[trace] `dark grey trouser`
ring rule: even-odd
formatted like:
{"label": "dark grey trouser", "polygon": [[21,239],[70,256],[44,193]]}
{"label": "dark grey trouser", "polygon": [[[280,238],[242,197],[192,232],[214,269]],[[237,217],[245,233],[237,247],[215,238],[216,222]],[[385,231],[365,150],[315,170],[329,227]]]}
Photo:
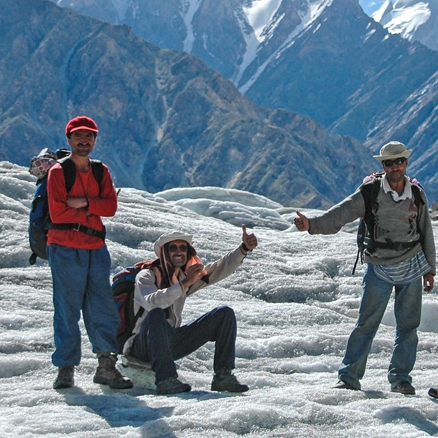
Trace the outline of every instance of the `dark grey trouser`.
{"label": "dark grey trouser", "polygon": [[189,324],[174,329],[168,323],[163,309],[154,309],[149,312],[142,325],[140,331],[134,339],[130,352],[134,357],[150,363],[155,373],[155,379],[156,383],[171,377],[176,377],[177,373],[174,361],[190,354],[209,341],[215,341],[214,370],[215,372],[223,368],[233,369],[235,365],[235,343],[237,330],[234,310],[227,306],[219,306]]}

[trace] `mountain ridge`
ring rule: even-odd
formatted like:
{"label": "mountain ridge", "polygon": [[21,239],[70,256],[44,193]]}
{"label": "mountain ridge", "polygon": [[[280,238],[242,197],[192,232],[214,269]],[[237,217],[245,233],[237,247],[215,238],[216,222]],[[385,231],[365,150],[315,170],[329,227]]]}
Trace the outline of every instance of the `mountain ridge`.
{"label": "mountain ridge", "polygon": [[0,37],[0,159],[24,165],[45,146],[54,149],[65,145],[64,127],[68,119],[80,114],[90,115],[97,121],[100,131],[95,152],[97,157],[109,165],[117,186],[129,186],[155,192],[177,187],[212,186],[235,188],[263,195],[286,206],[328,207],[340,200],[361,183],[361,176],[374,170],[375,163],[368,151],[357,141],[348,136],[330,135],[312,119],[287,110],[260,108],[239,93],[232,83],[191,55],[160,48],[143,40],[126,25],[113,25],[90,17],[86,17],[71,9],[62,9],[50,2],[35,0],[3,1],[2,30]]}
{"label": "mountain ridge", "polygon": [[[124,22],[132,26],[136,33],[160,46],[182,51],[189,34],[191,53],[224,76],[230,78],[249,99],[259,106],[278,109],[285,108],[312,118],[332,134],[350,135],[375,153],[386,141],[399,140],[414,150],[411,164],[419,179],[429,186],[434,198],[438,198],[438,185],[433,168],[438,166],[437,120],[434,108],[438,107],[438,97],[435,92],[435,74],[438,69],[438,52],[432,51],[417,42],[412,42],[390,33],[365,13],[357,0],[268,0],[260,1],[226,0],[219,2],[204,1],[200,2],[176,0],[164,3],[136,0],[134,15],[133,1],[124,2],[125,8]],[[93,0],[94,9],[110,8],[111,1]],[[421,94],[426,88],[433,91],[427,99]],[[424,164],[423,156],[429,157],[430,163]],[[60,5],[68,0],[59,0]],[[70,5],[78,0],[69,0]],[[191,8],[190,15],[184,14]]]}

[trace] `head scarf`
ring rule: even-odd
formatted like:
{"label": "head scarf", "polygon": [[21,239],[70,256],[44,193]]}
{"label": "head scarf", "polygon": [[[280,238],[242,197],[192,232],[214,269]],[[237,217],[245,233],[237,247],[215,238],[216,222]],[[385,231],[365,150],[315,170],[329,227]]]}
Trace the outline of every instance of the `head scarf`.
{"label": "head scarf", "polygon": [[[175,269],[171,263],[168,248],[170,241],[160,247],[160,256],[158,259],[138,262],[135,266],[136,268],[145,269],[152,269],[156,278],[156,286],[160,289],[164,289],[169,287],[179,281],[175,274]],[[188,249],[187,254],[187,262],[181,269],[185,273],[190,266],[202,262],[198,256],[195,249],[187,242]],[[204,269],[202,280],[208,284],[209,282],[209,278],[207,273]]]}

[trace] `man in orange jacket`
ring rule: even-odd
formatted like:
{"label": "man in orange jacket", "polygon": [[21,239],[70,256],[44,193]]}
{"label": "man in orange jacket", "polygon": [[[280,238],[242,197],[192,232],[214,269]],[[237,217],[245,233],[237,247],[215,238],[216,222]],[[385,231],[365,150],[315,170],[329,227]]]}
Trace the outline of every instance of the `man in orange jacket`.
{"label": "man in orange jacket", "polygon": [[[69,121],[66,127],[66,137],[72,153],[68,158],[73,163],[69,163],[75,174],[74,184],[67,193],[64,170],[60,163],[55,164],[49,171],[47,188],[50,217],[53,224],[48,231],[47,253],[53,280],[54,325],[55,351],[52,356],[52,362],[58,369],[58,375],[53,385],[55,389],[67,388],[74,385],[74,366],[79,365],[81,357],[81,335],[78,323],[81,311],[93,352],[97,355],[99,363],[94,378],[94,382],[108,385],[113,388],[121,389],[133,387],[132,381],[122,376],[115,366],[117,356],[113,353],[118,351],[116,333],[119,323],[119,316],[113,299],[109,281],[110,273],[110,257],[105,241],[105,229],[100,216],[109,217],[114,216],[117,208],[116,194],[108,168],[100,162],[93,162],[89,157],[95,145],[98,131],[97,124],[90,117],[80,116]],[[101,181],[97,181],[95,169],[100,166]]]}

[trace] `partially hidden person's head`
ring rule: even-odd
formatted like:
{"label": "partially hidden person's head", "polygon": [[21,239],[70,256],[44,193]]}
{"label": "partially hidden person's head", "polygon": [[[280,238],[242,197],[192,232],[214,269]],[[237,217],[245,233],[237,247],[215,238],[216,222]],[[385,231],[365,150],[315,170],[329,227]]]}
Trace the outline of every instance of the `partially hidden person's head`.
{"label": "partially hidden person's head", "polygon": [[70,120],[67,124],[65,130],[67,141],[71,149],[73,156],[76,155],[85,157],[89,155],[95,146],[98,129],[96,122],[88,116],[79,116]]}
{"label": "partially hidden person's head", "polygon": [[185,266],[190,259],[196,256],[196,252],[192,245],[193,236],[179,231],[173,231],[173,232],[162,234],[157,240],[154,245],[155,254],[160,258],[170,262],[174,268],[179,268]]}
{"label": "partially hidden person's head", "polygon": [[390,182],[400,182],[404,177],[408,163],[408,159],[412,152],[412,150],[408,150],[403,143],[396,141],[391,141],[380,148],[380,154],[372,156],[380,161],[387,176]]}

